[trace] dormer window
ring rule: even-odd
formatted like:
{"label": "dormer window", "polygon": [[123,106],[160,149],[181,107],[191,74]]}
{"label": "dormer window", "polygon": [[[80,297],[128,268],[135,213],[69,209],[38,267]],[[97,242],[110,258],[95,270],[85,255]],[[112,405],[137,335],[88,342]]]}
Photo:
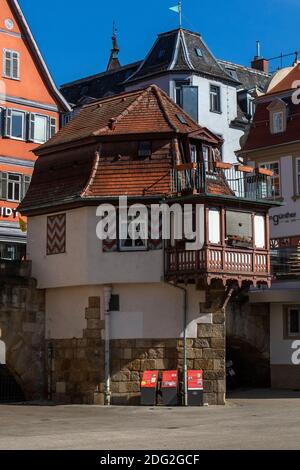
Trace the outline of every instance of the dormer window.
{"label": "dormer window", "polygon": [[270,114],[270,130],[271,134],[279,134],[285,132],[287,124],[287,104],[281,99],[276,99],[267,108]]}
{"label": "dormer window", "polygon": [[139,143],[138,152],[138,156],[141,157],[151,157],[152,153],[152,146],[150,141],[143,141]]}
{"label": "dormer window", "polygon": [[273,133],[275,134],[282,133],[284,130],[284,114],[281,110],[280,112],[274,112],[272,116],[273,123]]}

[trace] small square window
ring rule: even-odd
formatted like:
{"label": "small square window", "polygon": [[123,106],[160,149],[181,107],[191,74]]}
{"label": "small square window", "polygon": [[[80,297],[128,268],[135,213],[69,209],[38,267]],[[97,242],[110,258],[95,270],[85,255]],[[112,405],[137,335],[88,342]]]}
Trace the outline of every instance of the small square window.
{"label": "small square window", "polygon": [[152,153],[152,146],[150,141],[144,141],[139,143],[138,152],[138,156],[141,157],[151,157]]}
{"label": "small square window", "polygon": [[187,125],[187,121],[185,120],[184,116],[180,114],[176,114],[177,119],[178,119],[181,124]]}
{"label": "small square window", "polygon": [[201,49],[200,48],[196,48],[195,51],[196,55],[199,57],[203,57],[203,53]]}

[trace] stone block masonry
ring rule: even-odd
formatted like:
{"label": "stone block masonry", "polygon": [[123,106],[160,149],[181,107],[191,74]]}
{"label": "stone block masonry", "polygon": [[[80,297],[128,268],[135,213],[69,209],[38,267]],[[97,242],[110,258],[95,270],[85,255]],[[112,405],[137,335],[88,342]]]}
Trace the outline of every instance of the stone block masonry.
{"label": "stone block masonry", "polygon": [[[88,306],[85,311],[86,325],[82,338],[54,340],[48,341],[47,345],[51,344],[53,349],[53,356],[51,364],[48,360],[48,378],[51,377],[51,393],[54,400],[61,403],[104,404],[104,340],[105,324],[101,310],[101,298],[93,297],[87,300]],[[128,339],[112,340],[110,344],[111,361],[110,365],[111,377],[111,401],[113,405],[140,405],[140,386],[143,370],[167,370],[178,369],[182,378],[184,359],[183,340],[179,338],[169,339],[150,339]],[[210,313],[211,323],[198,325],[197,339],[187,339],[187,360],[189,369],[204,369],[204,401],[212,405],[225,403],[226,382],[225,361],[225,317],[220,307],[221,303],[220,297],[214,295],[214,304],[207,309],[201,305],[203,313]]]}
{"label": "stone block masonry", "polygon": [[44,292],[36,288],[36,282],[30,276],[30,263],[1,263],[0,276],[0,340],[4,346],[4,355],[1,359],[6,361],[6,365],[10,373],[15,379],[23,391],[26,399],[32,400],[45,398],[45,303]]}

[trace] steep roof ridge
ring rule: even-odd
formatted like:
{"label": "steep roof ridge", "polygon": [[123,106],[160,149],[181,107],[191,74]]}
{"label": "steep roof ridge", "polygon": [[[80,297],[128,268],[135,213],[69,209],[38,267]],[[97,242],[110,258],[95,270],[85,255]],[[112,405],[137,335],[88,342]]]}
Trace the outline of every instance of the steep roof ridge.
{"label": "steep roof ridge", "polygon": [[217,59],[214,55],[211,50],[207,45],[202,36],[200,34],[200,37],[201,41],[206,48],[208,50],[212,57],[215,61],[221,72],[227,76],[231,81],[233,81],[237,83],[239,83],[237,80],[233,79],[221,65]]}
{"label": "steep roof ridge", "polygon": [[180,35],[182,39],[183,49],[183,50],[188,67],[192,70],[194,70],[194,68],[190,59],[188,49],[186,44],[185,35],[184,37],[184,32],[181,28],[180,33]]}
{"label": "steep roof ridge", "polygon": [[163,113],[165,118],[170,126],[176,133],[178,132],[178,128],[175,127],[171,120],[165,107],[163,103],[162,98],[160,94],[160,91],[157,86],[153,85],[152,84],[152,89],[157,97],[159,105]]}
{"label": "steep roof ridge", "polygon": [[152,47],[148,53],[145,58],[141,63],[137,70],[124,81],[124,83],[131,80],[132,79],[138,74],[143,67],[145,63],[146,63],[148,59],[151,55],[157,44],[159,40],[159,36],[158,36]]}
{"label": "steep roof ridge", "polygon": [[100,158],[100,156],[99,151],[96,151],[93,165],[91,173],[89,177],[86,185],[82,192],[80,193],[80,197],[85,197],[89,189],[93,183],[95,179],[99,164]]}
{"label": "steep roof ridge", "polygon": [[234,67],[241,69],[250,71],[250,72],[255,74],[264,76],[267,78],[271,76],[271,74],[266,72],[255,69],[252,67],[246,66],[241,64],[237,64],[233,62],[221,59],[217,59],[218,62],[222,64]]}
{"label": "steep roof ridge", "polygon": [[49,85],[52,91],[58,100],[61,104],[67,111],[72,111],[67,101],[60,92],[56,86],[54,81],[44,59],[36,42],[34,38],[28,23],[25,17],[17,0],[10,0],[9,3],[21,24],[25,30],[26,35],[29,43],[33,50],[34,54],[36,54],[37,58],[39,62],[40,66],[44,72]]}

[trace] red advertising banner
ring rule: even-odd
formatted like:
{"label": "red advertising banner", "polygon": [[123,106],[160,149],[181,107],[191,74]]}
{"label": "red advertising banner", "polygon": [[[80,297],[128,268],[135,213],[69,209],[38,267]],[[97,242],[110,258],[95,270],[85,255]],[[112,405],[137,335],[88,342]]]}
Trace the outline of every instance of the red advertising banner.
{"label": "red advertising banner", "polygon": [[178,371],[176,370],[174,371],[164,371],[162,377],[162,383],[161,387],[164,388],[177,388],[178,384]]}
{"label": "red advertising banner", "polygon": [[203,390],[203,371],[201,370],[190,370],[192,371],[188,371],[188,390]]}
{"label": "red advertising banner", "polygon": [[143,376],[141,384],[141,388],[156,388],[157,386],[158,379],[159,373],[158,371],[145,371],[143,374]]}

